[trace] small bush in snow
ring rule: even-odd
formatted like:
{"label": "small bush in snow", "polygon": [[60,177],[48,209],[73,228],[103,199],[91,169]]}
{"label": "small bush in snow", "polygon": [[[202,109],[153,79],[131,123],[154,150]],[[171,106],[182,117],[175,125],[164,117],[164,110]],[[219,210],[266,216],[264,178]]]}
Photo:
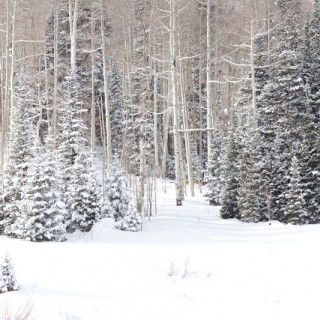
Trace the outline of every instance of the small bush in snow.
{"label": "small bush in snow", "polygon": [[11,291],[17,291],[19,286],[15,278],[15,274],[9,257],[6,253],[0,266],[0,293],[5,293]]}
{"label": "small bush in snow", "polygon": [[139,225],[141,225],[141,218],[137,210],[135,202],[133,198],[129,204],[128,209],[128,210],[124,217],[116,222],[115,227],[120,230],[127,231],[131,231],[135,232],[139,230],[138,229]]}
{"label": "small bush in snow", "polygon": [[106,182],[105,185],[105,199],[107,206],[108,215],[112,217],[115,221],[115,228],[125,231],[138,231],[138,226],[141,222],[139,214],[138,214],[136,205],[133,198],[133,191],[127,187],[127,181],[125,173],[118,160],[115,160],[108,169]]}

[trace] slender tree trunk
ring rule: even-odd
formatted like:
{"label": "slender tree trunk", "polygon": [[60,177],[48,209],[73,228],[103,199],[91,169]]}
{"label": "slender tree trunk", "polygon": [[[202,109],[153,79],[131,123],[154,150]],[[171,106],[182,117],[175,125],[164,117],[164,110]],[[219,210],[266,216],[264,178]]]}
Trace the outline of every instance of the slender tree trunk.
{"label": "slender tree trunk", "polygon": [[105,33],[104,16],[105,12],[106,12],[104,0],[100,0],[101,10],[101,42],[102,46],[103,64],[104,91],[104,97],[105,117],[106,139],[106,159],[107,165],[111,164],[112,160],[112,154],[111,133],[111,126],[110,113],[109,92],[108,83],[107,66],[106,37]]}
{"label": "slender tree trunk", "polygon": [[58,4],[58,0],[56,0],[54,6],[54,82],[53,103],[53,116],[52,123],[53,129],[54,149],[58,148],[57,147],[57,139],[58,133],[57,124],[58,102],[57,104],[58,88],[58,32],[59,28],[58,9],[59,11]]}
{"label": "slender tree trunk", "polygon": [[77,28],[78,12],[78,8],[79,0],[74,0],[74,4],[73,5],[73,0],[69,0],[69,15],[70,35],[71,47],[70,51],[71,51],[70,65],[71,69],[71,73],[75,74],[76,70],[76,60],[77,40]]}
{"label": "slender tree trunk", "polygon": [[[212,29],[211,22],[212,16],[211,18],[212,12],[212,0],[207,0],[207,32],[206,36],[207,48],[207,68],[206,72],[207,78],[207,128],[213,128],[213,97],[212,82],[211,84],[212,78]],[[208,158],[210,157],[212,142],[213,137],[212,136],[213,132],[209,131],[207,133],[207,140]]]}
{"label": "slender tree trunk", "polygon": [[192,160],[191,149],[190,136],[190,132],[187,131],[189,128],[187,106],[186,107],[185,91],[186,93],[185,86],[186,79],[184,78],[183,66],[181,62],[180,69],[180,78],[181,96],[182,106],[183,122],[184,130],[187,130],[184,132],[185,142],[185,146],[187,165],[187,169],[189,184],[192,198],[193,197],[195,196],[193,178]]}
{"label": "slender tree trunk", "polygon": [[95,26],[95,21],[93,15],[94,10],[94,6],[92,3],[91,12],[91,51],[92,49],[91,58],[91,140],[90,138],[91,144],[91,151],[93,155],[96,151],[96,112],[95,93],[95,50],[94,52],[95,46],[94,42]]}
{"label": "slender tree trunk", "polygon": [[157,71],[155,67],[154,70],[154,74],[155,72],[154,81],[154,129],[154,151],[155,165],[155,169],[157,178],[160,171],[159,156],[159,141],[158,122],[158,97],[157,90],[158,82],[158,78],[156,74]]}
{"label": "slender tree trunk", "polygon": [[176,190],[176,202],[177,206],[181,206],[183,198],[183,190],[181,172],[181,150],[179,130],[179,110],[178,101],[177,78],[177,66],[178,64],[176,36],[177,31],[176,22],[176,0],[170,0],[170,46],[171,64],[170,62],[171,70],[172,101],[173,114],[174,122],[173,127],[175,159],[175,168]]}

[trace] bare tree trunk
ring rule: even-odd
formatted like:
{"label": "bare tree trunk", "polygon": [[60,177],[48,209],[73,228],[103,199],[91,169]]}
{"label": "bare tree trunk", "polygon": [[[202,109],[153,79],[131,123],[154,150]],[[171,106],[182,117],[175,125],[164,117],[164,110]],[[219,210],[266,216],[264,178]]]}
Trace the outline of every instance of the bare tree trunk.
{"label": "bare tree trunk", "polygon": [[53,117],[52,121],[53,121],[52,127],[53,125],[53,131],[54,147],[56,150],[57,146],[57,137],[58,133],[57,124],[57,120],[58,106],[57,102],[58,88],[58,32],[59,28],[58,9],[59,11],[58,4],[58,0],[56,0],[54,6],[54,83],[53,104]]}
{"label": "bare tree trunk", "polygon": [[107,60],[105,31],[104,18],[104,13],[106,12],[104,0],[100,0],[101,8],[101,41],[102,45],[103,65],[104,90],[104,97],[105,117],[106,139],[106,145],[107,143],[106,150],[106,161],[108,165],[111,164],[112,160],[112,155],[111,132],[110,109],[109,96],[108,79],[107,70],[107,66],[106,64]]}
{"label": "bare tree trunk", "polygon": [[[206,37],[207,45],[207,68],[206,72],[207,78],[207,128],[213,128],[213,93],[211,80],[212,74],[212,29],[211,22],[212,16],[211,18],[212,8],[212,0],[207,0],[207,33]],[[208,159],[210,156],[213,136],[211,131],[207,131],[207,139]]]}
{"label": "bare tree trunk", "polygon": [[183,122],[184,130],[187,130],[184,132],[185,140],[185,146],[187,165],[187,169],[189,184],[192,198],[193,197],[195,196],[193,178],[192,160],[191,149],[190,136],[188,119],[188,115],[185,96],[185,84],[186,80],[184,76],[183,67],[181,62],[180,69],[180,81],[182,105]]}
{"label": "bare tree trunk", "polygon": [[[164,108],[163,127],[163,138],[164,142],[163,143],[162,162],[162,178],[164,178],[166,173],[166,167],[167,163],[166,163],[168,152],[168,142],[169,126],[169,122],[171,114],[171,113],[168,107],[168,99],[166,99],[164,104]],[[165,97],[169,95],[169,83],[164,83],[164,95]]]}
{"label": "bare tree trunk", "polygon": [[73,0],[69,0],[69,16],[70,34],[71,50],[70,48],[71,53],[70,64],[71,69],[71,73],[75,73],[76,71],[76,59],[77,39],[77,28],[78,12],[78,8],[79,0],[74,0],[74,4],[73,5]]}
{"label": "bare tree trunk", "polygon": [[173,126],[175,157],[175,168],[176,190],[176,202],[177,206],[181,206],[183,198],[183,190],[181,172],[181,150],[179,128],[179,110],[178,101],[177,78],[177,64],[178,64],[176,36],[177,29],[176,24],[176,0],[170,0],[170,46],[171,64],[170,62],[171,70],[172,101],[173,114],[174,122]]}
{"label": "bare tree trunk", "polygon": [[96,151],[96,113],[95,92],[95,46],[94,42],[95,28],[95,21],[93,15],[94,10],[94,6],[92,3],[91,12],[91,48],[92,52],[91,55],[91,140],[90,138],[91,144],[91,151],[93,155]]}
{"label": "bare tree trunk", "polygon": [[157,71],[155,67],[154,74],[155,72],[154,79],[154,127],[154,148],[155,148],[154,152],[155,164],[155,168],[156,176],[158,177],[160,170],[160,166],[159,161],[160,157],[159,152],[159,141],[158,122],[158,97],[157,90],[158,82],[158,78],[156,74]]}

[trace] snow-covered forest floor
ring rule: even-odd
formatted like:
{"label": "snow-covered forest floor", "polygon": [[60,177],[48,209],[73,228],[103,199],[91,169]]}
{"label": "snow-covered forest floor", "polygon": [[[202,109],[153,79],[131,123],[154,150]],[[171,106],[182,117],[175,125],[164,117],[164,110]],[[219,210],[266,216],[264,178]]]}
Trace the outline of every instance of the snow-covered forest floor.
{"label": "snow-covered forest floor", "polygon": [[158,215],[143,223],[143,231],[135,233],[119,231],[113,228],[112,220],[108,219],[97,223],[89,234],[79,232],[69,235],[66,242],[32,243],[0,236],[0,255],[6,251],[10,253],[20,287],[19,291],[0,295],[0,314],[13,313],[27,305],[32,306],[32,319],[113,320],[123,319],[156,320],[198,319],[202,320],[265,319],[319,319],[320,257],[318,248],[320,241],[320,226],[293,226],[274,223],[247,224],[234,220],[220,220],[218,208],[208,206],[196,187],[197,194],[195,198],[187,197],[183,207],[175,207],[174,185],[167,180],[167,193],[163,193],[163,184],[158,181]]}

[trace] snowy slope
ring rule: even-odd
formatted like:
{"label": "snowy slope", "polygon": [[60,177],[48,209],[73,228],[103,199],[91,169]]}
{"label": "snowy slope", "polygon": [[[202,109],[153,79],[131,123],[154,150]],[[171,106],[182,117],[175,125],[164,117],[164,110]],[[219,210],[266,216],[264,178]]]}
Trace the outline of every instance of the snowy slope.
{"label": "snowy slope", "polygon": [[9,251],[21,287],[20,291],[0,295],[0,315],[5,313],[7,309],[16,310],[27,304],[32,305],[34,319],[46,320],[57,319],[116,320],[120,319],[159,320],[199,319],[204,320],[244,319],[248,320],[275,319],[320,319],[320,311],[318,306],[320,282],[320,261],[318,250],[320,239],[320,226],[290,226],[277,223],[267,224],[244,224],[234,220],[224,221],[219,218],[218,208],[209,207],[199,194],[194,198],[188,197],[182,208],[175,207],[173,184],[166,182],[167,193],[163,193],[163,184],[158,182],[158,215],[145,222],[142,232],[132,233],[115,230],[111,220],[100,221],[89,234],[77,233],[70,235],[65,243],[33,243],[0,237],[0,254]]}

